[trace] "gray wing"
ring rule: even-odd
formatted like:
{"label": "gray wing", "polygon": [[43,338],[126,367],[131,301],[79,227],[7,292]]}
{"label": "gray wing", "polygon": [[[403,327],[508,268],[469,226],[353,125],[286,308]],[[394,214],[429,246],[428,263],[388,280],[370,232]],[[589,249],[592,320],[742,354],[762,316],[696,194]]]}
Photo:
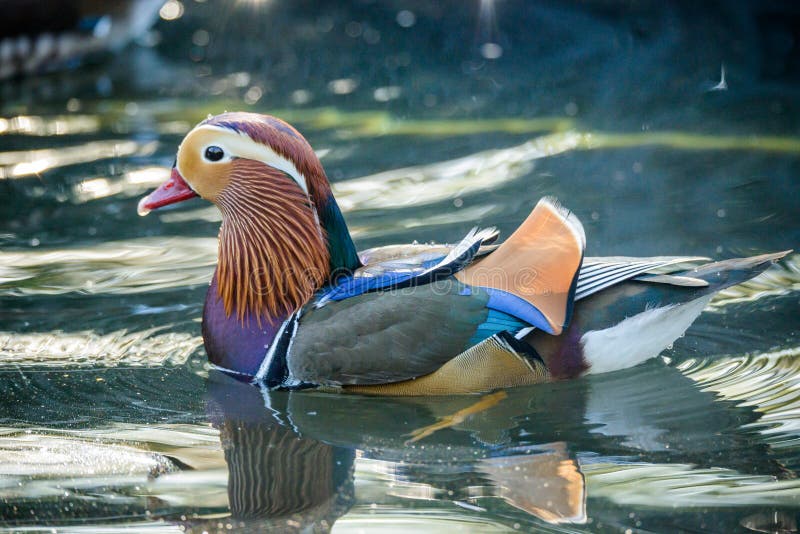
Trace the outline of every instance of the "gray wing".
{"label": "gray wing", "polygon": [[[706,286],[707,282],[694,278],[670,276],[669,274],[696,266],[698,262],[710,261],[705,257],[675,256],[639,257],[585,257],[579,275],[575,299],[580,300],[609,287],[631,279],[680,286]],[[399,272],[404,271],[416,273],[425,270],[424,263],[442,259],[450,253],[455,245],[439,244],[420,244],[386,246],[365,250],[359,254],[363,267],[356,272],[354,276],[379,276],[388,271]],[[497,247],[491,243],[497,238],[496,233],[491,240],[486,238],[475,257],[479,257],[490,253]]]}
{"label": "gray wing", "polygon": [[336,302],[329,302],[319,308],[307,308],[301,318],[299,327],[290,347],[287,359],[289,370],[293,377],[304,382],[329,385],[377,384],[411,379],[433,372],[466,348],[478,325],[485,321],[488,311],[485,305],[488,297],[484,292],[472,291],[470,295],[461,294],[462,284],[450,280],[446,288],[439,284],[431,284],[399,290],[368,293]]}
{"label": "gray wing", "polygon": [[707,285],[704,281],[691,278],[669,276],[670,273],[683,270],[701,261],[708,261],[707,257],[662,257],[643,258],[619,257],[585,257],[579,273],[575,299],[580,300],[609,287],[631,279],[677,285]]}

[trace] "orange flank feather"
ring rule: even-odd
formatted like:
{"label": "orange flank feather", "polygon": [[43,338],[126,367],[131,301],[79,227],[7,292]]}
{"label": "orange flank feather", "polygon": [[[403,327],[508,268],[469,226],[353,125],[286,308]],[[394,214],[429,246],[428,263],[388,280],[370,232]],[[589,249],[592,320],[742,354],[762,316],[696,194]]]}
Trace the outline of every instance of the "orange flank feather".
{"label": "orange flank feather", "polygon": [[217,203],[224,215],[219,236],[218,290],[227,315],[231,315],[235,309],[239,320],[248,312],[257,317],[277,317],[284,313],[295,311],[305,304],[327,279],[329,267],[329,254],[324,235],[307,196],[292,179],[280,171],[255,160],[233,160],[230,184],[218,196]]}
{"label": "orange flank feather", "polygon": [[528,217],[499,248],[480,261],[455,274],[461,282],[469,285],[499,289],[514,294],[535,306],[546,318],[556,335],[560,334],[568,318],[570,291],[581,264],[585,245],[585,237],[582,226],[576,217],[550,199],[542,199]]}

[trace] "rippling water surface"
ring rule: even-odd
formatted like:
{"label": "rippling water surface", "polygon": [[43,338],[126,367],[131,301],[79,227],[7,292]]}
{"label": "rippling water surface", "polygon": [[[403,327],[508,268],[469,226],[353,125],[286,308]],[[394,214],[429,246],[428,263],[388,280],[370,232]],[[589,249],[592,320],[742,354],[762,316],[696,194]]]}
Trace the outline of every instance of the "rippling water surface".
{"label": "rippling water surface", "polygon": [[218,212],[200,200],[138,218],[136,200],[166,178],[180,138],[207,114],[242,108],[279,115],[296,124],[319,152],[359,248],[414,240],[452,242],[476,225],[495,225],[507,236],[542,195],[556,195],[584,221],[590,255],[706,255],[718,258],[796,248],[800,242],[800,104],[796,7],[755,3],[709,9],[695,6],[617,6],[609,1],[555,7],[546,2],[346,3],[185,2],[179,20],[157,22],[150,37],[106,62],[47,77],[0,81],[0,529],[14,531],[157,532],[245,530],[424,531],[797,531],[800,506],[800,255],[794,253],[757,279],[719,294],[687,334],[659,358],[627,371],[470,397],[378,399],[307,392],[263,392],[208,370],[199,332],[203,296],[216,260]]}

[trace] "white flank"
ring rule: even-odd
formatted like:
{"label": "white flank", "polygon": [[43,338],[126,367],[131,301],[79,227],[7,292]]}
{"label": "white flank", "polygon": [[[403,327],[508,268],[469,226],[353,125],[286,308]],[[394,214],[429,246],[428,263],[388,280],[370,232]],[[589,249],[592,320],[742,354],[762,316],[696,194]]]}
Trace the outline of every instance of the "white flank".
{"label": "white flank", "polygon": [[[212,144],[223,149],[226,155],[224,161],[233,157],[249,159],[262,162],[287,174],[299,185],[308,196],[308,187],[306,177],[298,171],[294,163],[275,152],[268,146],[254,141],[248,136],[223,127],[208,125],[201,125],[194,130],[209,130],[214,132],[218,135]],[[203,146],[201,150],[201,155],[207,147]],[[183,174],[179,167],[178,171]]]}
{"label": "white flank", "polygon": [[588,373],[595,374],[619,370],[637,365],[658,355],[685,332],[710,301],[711,294],[684,304],[650,309],[631,317],[608,329],[586,332],[581,339],[584,357],[590,366]]}

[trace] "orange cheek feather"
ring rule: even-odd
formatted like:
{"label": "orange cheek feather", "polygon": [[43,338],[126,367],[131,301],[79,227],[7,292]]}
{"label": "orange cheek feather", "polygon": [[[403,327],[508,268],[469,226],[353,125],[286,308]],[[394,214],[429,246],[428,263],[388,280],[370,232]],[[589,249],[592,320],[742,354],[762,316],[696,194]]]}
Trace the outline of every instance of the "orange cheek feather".
{"label": "orange cheek feather", "polygon": [[216,202],[222,190],[226,188],[229,183],[232,170],[232,162],[209,163],[202,159],[201,151],[204,146],[213,143],[214,137],[213,132],[195,131],[186,138],[179,149],[177,167],[195,191],[203,198],[212,202]]}

